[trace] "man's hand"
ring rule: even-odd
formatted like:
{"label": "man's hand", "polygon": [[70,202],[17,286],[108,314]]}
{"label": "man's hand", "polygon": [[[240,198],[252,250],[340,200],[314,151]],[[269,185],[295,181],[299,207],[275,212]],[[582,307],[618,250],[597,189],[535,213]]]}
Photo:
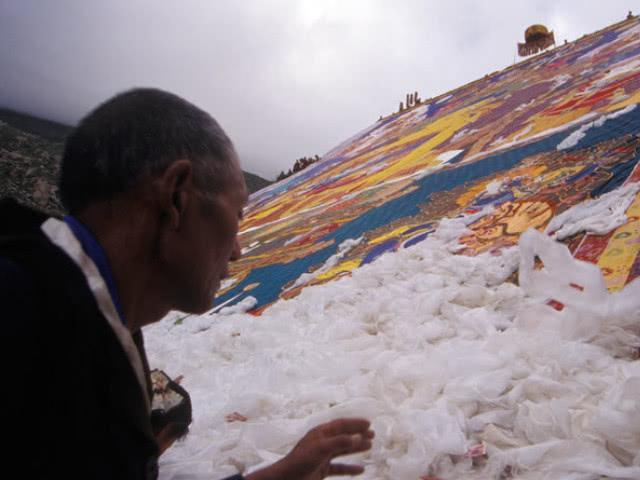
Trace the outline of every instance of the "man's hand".
{"label": "man's hand", "polygon": [[287,456],[270,466],[246,476],[246,480],[320,480],[328,476],[343,475],[357,475],[365,471],[362,466],[335,463],[331,461],[336,457],[365,451],[371,449],[371,442],[375,433],[369,429],[370,423],[366,419],[344,418],[320,425],[309,431],[297,444]]}

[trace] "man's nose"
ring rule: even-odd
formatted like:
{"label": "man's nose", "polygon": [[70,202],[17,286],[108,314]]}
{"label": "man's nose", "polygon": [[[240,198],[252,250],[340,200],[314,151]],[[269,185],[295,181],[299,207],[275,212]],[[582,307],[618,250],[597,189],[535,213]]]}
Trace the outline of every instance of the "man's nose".
{"label": "man's nose", "polygon": [[239,241],[237,237],[234,241],[234,245],[231,253],[230,260],[233,261],[239,260],[241,257],[241,249]]}

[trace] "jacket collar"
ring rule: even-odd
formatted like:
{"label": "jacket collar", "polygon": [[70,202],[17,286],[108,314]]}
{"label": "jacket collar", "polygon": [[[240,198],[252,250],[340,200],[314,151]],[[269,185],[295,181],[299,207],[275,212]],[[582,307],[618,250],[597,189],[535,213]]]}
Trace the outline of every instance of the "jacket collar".
{"label": "jacket collar", "polygon": [[66,253],[82,272],[101,312],[106,319],[122,346],[137,377],[148,411],[150,407],[149,394],[147,388],[148,384],[142,357],[129,331],[122,323],[106,283],[95,263],[84,251],[81,244],[67,224],[54,218],[50,218],[41,225],[41,229],[49,240]]}

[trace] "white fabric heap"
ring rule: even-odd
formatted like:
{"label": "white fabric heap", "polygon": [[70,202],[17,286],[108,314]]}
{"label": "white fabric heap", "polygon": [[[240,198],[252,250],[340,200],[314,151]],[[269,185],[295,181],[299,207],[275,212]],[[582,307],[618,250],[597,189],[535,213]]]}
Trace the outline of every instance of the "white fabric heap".
{"label": "white fabric heap", "polygon": [[231,306],[220,309],[218,313],[220,315],[229,315],[241,313],[245,313],[255,307],[257,303],[257,299],[251,296],[247,296],[241,301]]}
{"label": "white fabric heap", "polygon": [[[523,236],[520,244],[497,255],[464,256],[454,254],[470,217],[444,220],[436,233],[413,247],[383,256],[372,264],[356,269],[351,277],[305,289],[297,298],[276,303],[259,318],[244,314],[210,315],[205,330],[195,334],[189,325],[198,323],[200,317],[189,317],[177,326],[171,317],[145,330],[151,365],[174,375],[182,374],[194,404],[194,422],[189,436],[167,452],[161,462],[161,479],[218,478],[272,462],[288,452],[304,432],[316,424],[345,415],[369,417],[377,434],[372,450],[349,460],[367,465],[363,479],[415,480],[428,474],[444,479],[549,479],[594,480],[602,477],[640,479],[640,363],[630,358],[639,341],[640,283],[631,284],[618,294],[608,294],[598,268],[574,260],[564,246],[533,230]],[[488,456],[472,458],[468,449],[483,442]],[[520,263],[520,287],[505,281]],[[561,312],[546,304],[550,298],[565,304]],[[535,255],[545,264],[542,270],[532,269]],[[235,411],[247,421],[224,421]]]}
{"label": "white fabric heap", "polygon": [[588,200],[576,205],[553,218],[549,223],[545,231],[556,239],[561,240],[582,231],[602,235],[607,233],[627,222],[626,212],[640,190],[640,183],[633,182],[602,195],[596,199]]}

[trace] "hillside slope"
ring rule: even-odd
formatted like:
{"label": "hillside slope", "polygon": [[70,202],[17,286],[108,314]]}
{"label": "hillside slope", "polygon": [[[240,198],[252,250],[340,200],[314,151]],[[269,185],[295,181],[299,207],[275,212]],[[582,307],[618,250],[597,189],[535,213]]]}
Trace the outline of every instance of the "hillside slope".
{"label": "hillside slope", "polygon": [[63,209],[57,196],[57,180],[63,145],[61,141],[48,139],[18,129],[0,120],[0,196],[10,196],[15,198],[23,204],[45,211],[52,215],[59,216],[63,215]]}
{"label": "hillside slope", "polygon": [[[640,21],[634,17],[566,44],[383,119],[339,145],[311,167],[253,195],[240,232],[245,256],[236,264],[219,301],[232,304],[251,296],[257,299],[256,312],[280,298],[294,298],[304,287],[340,278],[390,252],[419,243],[432,235],[440,219],[483,213],[468,225],[469,232],[461,240],[460,253],[474,255],[517,244],[520,234],[530,227],[544,229],[553,217],[580,202],[601,195],[623,183],[635,167],[640,126],[640,61]],[[634,248],[604,270],[609,287],[617,290],[637,277]],[[593,259],[607,258],[607,248],[617,249],[613,241]],[[586,245],[576,256],[586,255]]]}
{"label": "hillside slope", "polygon": [[[57,189],[56,185],[61,155],[64,147],[64,140],[72,128],[65,125],[5,109],[0,109],[0,196],[12,196],[27,205],[47,211],[51,214],[59,216],[63,214],[63,209],[57,197]],[[273,183],[257,175],[244,171],[244,175],[249,192],[253,193]]]}

